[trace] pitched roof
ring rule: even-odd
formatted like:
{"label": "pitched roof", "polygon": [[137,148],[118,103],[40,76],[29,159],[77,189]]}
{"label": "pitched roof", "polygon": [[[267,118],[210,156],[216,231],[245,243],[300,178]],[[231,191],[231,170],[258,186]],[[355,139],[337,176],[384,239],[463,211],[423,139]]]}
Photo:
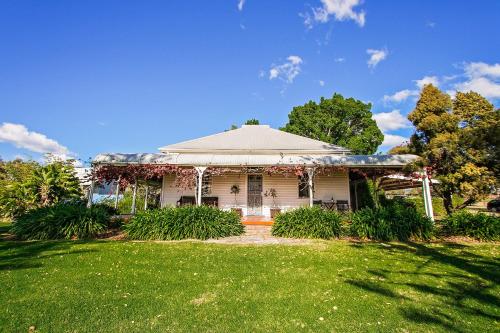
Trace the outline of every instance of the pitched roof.
{"label": "pitched roof", "polygon": [[267,125],[243,125],[241,128],[235,129],[196,139],[169,145],[159,148],[160,151],[170,153],[229,153],[233,154],[239,152],[249,153],[272,154],[280,153],[293,154],[349,154],[350,150],[346,148],[282,131],[271,128]]}

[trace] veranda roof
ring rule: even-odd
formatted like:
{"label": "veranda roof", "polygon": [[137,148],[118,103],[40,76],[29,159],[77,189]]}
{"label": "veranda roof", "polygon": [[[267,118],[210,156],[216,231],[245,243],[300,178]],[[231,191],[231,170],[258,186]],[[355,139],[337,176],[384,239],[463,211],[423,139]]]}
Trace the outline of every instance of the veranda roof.
{"label": "veranda roof", "polygon": [[316,140],[271,128],[267,125],[243,125],[241,128],[235,129],[196,139],[169,145],[159,148],[160,151],[170,153],[208,153],[225,154],[246,153],[277,154],[275,153],[296,154],[349,154],[350,150],[346,148]]}
{"label": "veranda roof", "polygon": [[262,166],[284,165],[329,166],[366,167],[401,167],[416,160],[419,157],[415,155],[340,155],[312,154],[308,155],[286,154],[212,154],[205,153],[201,154],[184,153],[182,154],[177,153],[159,154],[150,153],[128,154],[110,153],[108,154],[100,154],[95,157],[94,163],[119,165],[130,164],[166,164],[192,166]]}

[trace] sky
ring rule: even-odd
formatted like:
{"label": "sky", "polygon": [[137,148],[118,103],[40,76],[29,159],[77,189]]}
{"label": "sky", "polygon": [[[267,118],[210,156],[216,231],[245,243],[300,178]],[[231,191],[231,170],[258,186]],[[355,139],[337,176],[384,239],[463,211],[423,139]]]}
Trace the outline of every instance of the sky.
{"label": "sky", "polygon": [[275,128],[284,126],[293,107],[337,93],[371,103],[374,117],[385,136],[381,152],[406,140],[413,131],[406,117],[415,105],[420,87],[427,83],[433,83],[453,96],[456,91],[478,91],[498,107],[500,103],[500,37],[498,25],[500,1],[467,1],[299,0],[291,1],[239,0],[199,1],[127,1],[123,0],[43,1],[3,0],[0,4],[0,157],[5,160],[19,158],[40,160],[45,153],[87,161],[101,152],[157,152],[158,147],[219,132],[253,117]]}

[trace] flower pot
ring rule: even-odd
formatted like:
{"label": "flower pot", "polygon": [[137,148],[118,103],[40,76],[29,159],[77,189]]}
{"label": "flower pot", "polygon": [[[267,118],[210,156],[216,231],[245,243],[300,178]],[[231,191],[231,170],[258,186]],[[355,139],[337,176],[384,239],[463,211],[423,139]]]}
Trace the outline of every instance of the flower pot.
{"label": "flower pot", "polygon": [[281,210],[280,208],[271,208],[270,210],[271,218],[273,218],[278,214],[282,211]]}
{"label": "flower pot", "polygon": [[243,212],[241,208],[231,208],[232,211],[237,213],[241,219],[242,215],[243,217]]}

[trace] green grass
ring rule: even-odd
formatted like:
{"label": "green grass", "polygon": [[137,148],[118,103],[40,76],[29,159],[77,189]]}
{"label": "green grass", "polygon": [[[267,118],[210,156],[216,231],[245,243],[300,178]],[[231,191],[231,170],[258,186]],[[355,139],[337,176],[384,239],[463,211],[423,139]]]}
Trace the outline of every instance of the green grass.
{"label": "green grass", "polygon": [[26,332],[32,324],[40,332],[189,332],[193,331],[228,332],[240,331],[247,332],[319,332],[323,331],[424,332],[452,331],[457,332],[484,332],[500,330],[499,247],[494,244],[455,244],[389,243],[350,243],[346,241],[319,241],[305,246],[241,246],[186,242],[169,242],[165,243],[104,241],[76,242],[69,241],[17,242],[0,241],[0,330],[6,332]]}

